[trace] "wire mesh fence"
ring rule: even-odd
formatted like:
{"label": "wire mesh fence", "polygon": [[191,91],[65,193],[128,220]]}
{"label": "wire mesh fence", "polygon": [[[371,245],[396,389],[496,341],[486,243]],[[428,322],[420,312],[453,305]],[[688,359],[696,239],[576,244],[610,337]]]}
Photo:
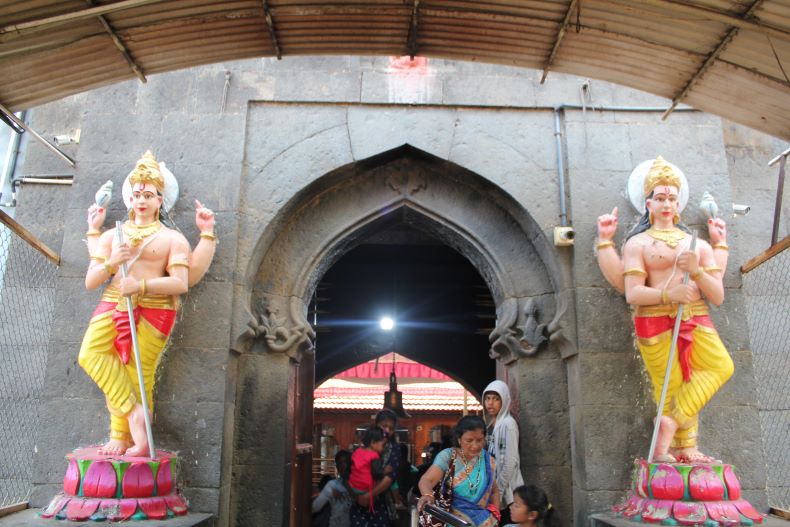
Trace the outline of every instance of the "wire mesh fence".
{"label": "wire mesh fence", "polygon": [[790,331],[790,251],[786,249],[743,275],[743,282],[746,299],[752,347],[755,376],[757,381],[758,403],[767,468],[769,505],[785,509],[790,508],[790,346],[788,338]]}
{"label": "wire mesh fence", "polygon": [[38,425],[39,400],[43,385],[54,302],[54,291],[57,272],[57,266],[0,222],[0,508],[27,500],[32,489],[32,468]]}

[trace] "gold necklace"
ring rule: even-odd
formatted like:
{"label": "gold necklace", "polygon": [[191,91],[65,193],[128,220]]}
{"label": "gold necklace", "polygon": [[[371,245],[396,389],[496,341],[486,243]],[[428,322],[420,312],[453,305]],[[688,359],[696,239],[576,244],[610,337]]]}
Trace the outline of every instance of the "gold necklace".
{"label": "gold necklace", "polygon": [[473,493],[475,489],[480,483],[480,470],[478,470],[476,475],[476,479],[473,484],[471,474],[475,468],[479,459],[479,454],[476,458],[470,469],[462,449],[458,449],[460,450],[462,464],[464,465],[464,471],[467,475],[466,481],[467,481],[471,493]]}
{"label": "gold necklace", "polygon": [[161,222],[158,220],[152,223],[145,225],[136,225],[131,220],[127,220],[123,226],[123,232],[128,237],[130,245],[134,247],[139,245],[145,238],[161,230],[162,226]]}
{"label": "gold necklace", "polygon": [[683,231],[676,227],[668,229],[660,229],[655,227],[651,227],[645,231],[652,238],[663,242],[668,246],[673,249],[677,247],[680,241],[684,240],[686,235]]}

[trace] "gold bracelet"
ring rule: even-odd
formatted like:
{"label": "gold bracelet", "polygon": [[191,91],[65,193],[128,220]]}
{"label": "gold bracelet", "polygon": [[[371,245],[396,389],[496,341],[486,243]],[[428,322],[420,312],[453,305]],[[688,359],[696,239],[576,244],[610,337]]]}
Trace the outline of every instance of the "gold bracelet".
{"label": "gold bracelet", "polygon": [[607,241],[599,242],[596,246],[596,248],[600,250],[601,249],[609,247],[615,247],[615,245],[613,241],[609,240]]}
{"label": "gold bracelet", "polygon": [[670,304],[667,290],[665,288],[661,290],[661,304]]}
{"label": "gold bracelet", "polygon": [[101,231],[93,229],[91,229],[86,232],[86,236],[90,237],[91,236],[99,236],[102,234]]}
{"label": "gold bracelet", "polygon": [[212,240],[217,240],[217,236],[212,233],[205,232],[201,232],[199,236],[202,238]]}
{"label": "gold bracelet", "polygon": [[99,262],[104,262],[108,259],[100,255],[90,255],[90,259],[93,260],[95,260]]}
{"label": "gold bracelet", "polygon": [[105,261],[103,265],[104,270],[111,276],[115,275],[118,271],[118,267],[113,267],[112,265]]}
{"label": "gold bracelet", "polygon": [[145,279],[143,279],[139,281],[139,296],[145,296],[146,292],[146,283]]}
{"label": "gold bracelet", "polygon": [[725,243],[717,243],[712,246],[715,249],[719,249],[723,250],[728,251],[729,249],[728,245]]}
{"label": "gold bracelet", "polygon": [[700,267],[698,267],[698,270],[693,273],[689,275],[691,279],[695,281],[699,279],[704,274],[704,270]]}

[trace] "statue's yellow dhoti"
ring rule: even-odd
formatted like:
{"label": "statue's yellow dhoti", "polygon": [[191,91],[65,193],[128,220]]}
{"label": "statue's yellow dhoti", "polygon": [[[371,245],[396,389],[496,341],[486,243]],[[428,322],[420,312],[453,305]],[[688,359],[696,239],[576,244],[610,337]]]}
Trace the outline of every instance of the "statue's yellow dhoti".
{"label": "statue's yellow dhoti", "polygon": [[[127,416],[139,399],[140,393],[135,361],[130,359],[131,339],[126,302],[115,287],[107,287],[97,308],[94,312],[83,340],[78,359],[80,365],[96,383],[105,395],[108,409],[111,415],[110,439],[131,441]],[[153,407],[153,391],[155,371],[175,322],[176,304],[174,297],[166,295],[149,295],[140,297],[134,294],[133,301],[142,371],[149,406]]]}
{"label": "statue's yellow dhoti", "polygon": [[[677,346],[677,360],[673,361],[667,392],[667,403],[664,408],[664,414],[673,418],[678,426],[671,444],[672,448],[697,447],[698,415],[700,411],[733,373],[735,367],[708,315],[708,308],[704,301],[699,300],[685,305]],[[638,346],[651,379],[655,402],[659,403],[678,305],[674,304],[664,304],[651,306],[637,306],[634,319]]]}

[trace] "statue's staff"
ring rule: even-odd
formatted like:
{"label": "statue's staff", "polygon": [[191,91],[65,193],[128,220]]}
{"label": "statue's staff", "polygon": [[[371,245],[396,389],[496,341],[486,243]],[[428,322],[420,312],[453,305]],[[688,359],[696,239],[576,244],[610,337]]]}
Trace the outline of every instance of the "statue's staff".
{"label": "statue's staff", "polygon": [[[648,463],[652,462],[657,441],[661,418],[663,414],[674,357],[677,347],[677,343],[685,304],[680,304],[676,316],[673,331],[670,350],[668,356],[664,379],[652,436],[648,458]],[[697,237],[697,230],[693,231],[689,250],[693,252],[695,249]],[[683,284],[688,285],[690,276],[689,272],[684,272]]]}
{"label": "statue's staff", "polygon": [[[156,455],[151,426],[144,380],[142,368],[134,314],[134,308],[131,296],[126,296],[127,309],[131,331],[132,346],[140,391],[140,396],[148,442],[150,458],[155,461]],[[122,221],[116,221],[116,238],[119,245],[124,244]],[[128,275],[126,261],[119,266],[124,279]]]}

